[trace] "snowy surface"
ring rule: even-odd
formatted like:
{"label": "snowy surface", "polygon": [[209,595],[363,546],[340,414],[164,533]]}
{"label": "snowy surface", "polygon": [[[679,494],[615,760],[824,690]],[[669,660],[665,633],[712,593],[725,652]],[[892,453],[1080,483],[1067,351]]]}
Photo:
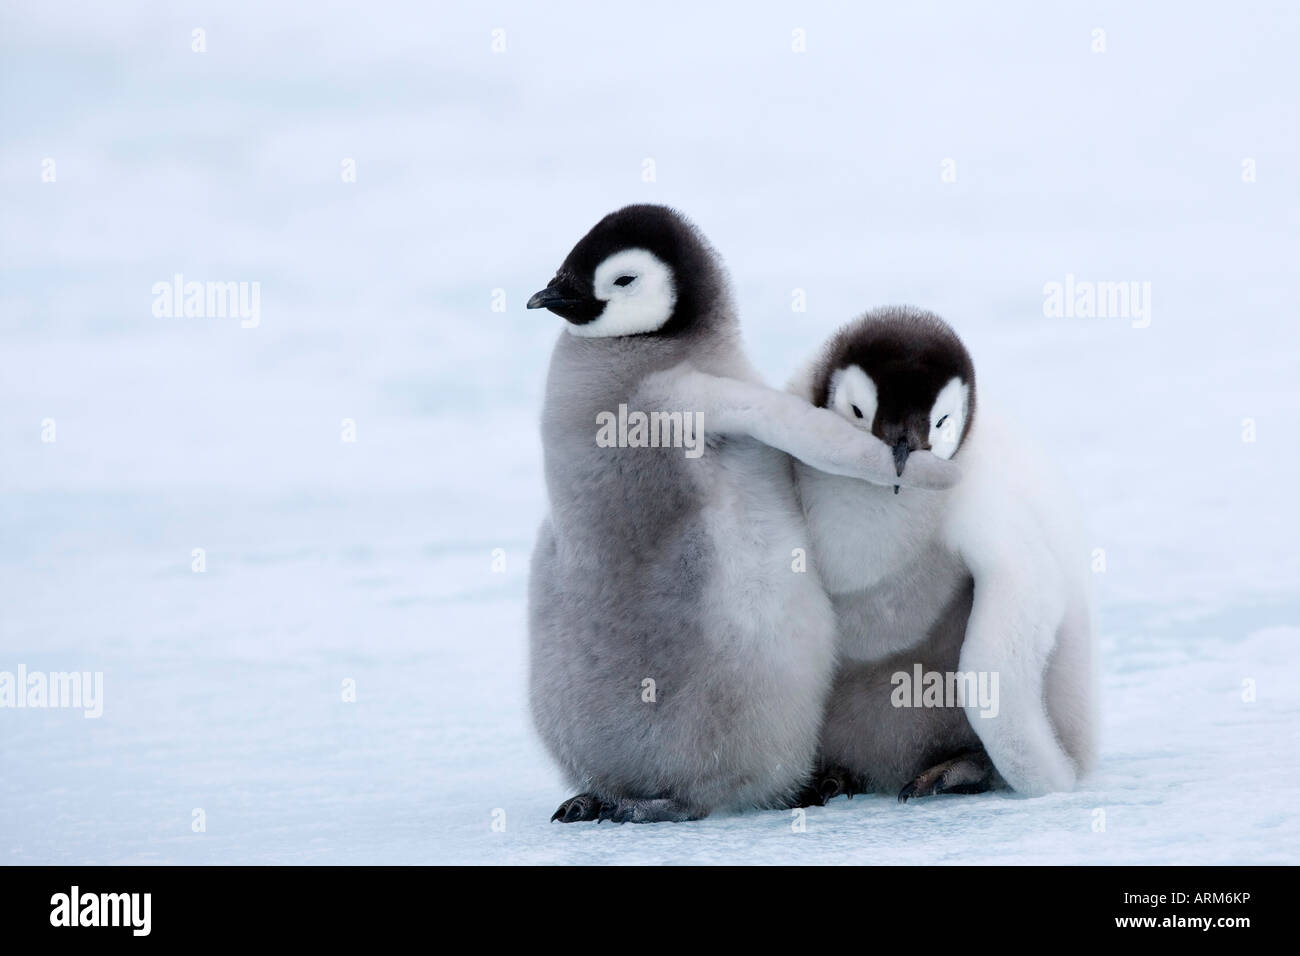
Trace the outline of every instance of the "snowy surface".
{"label": "snowy surface", "polygon": [[[1300,862],[1300,450],[1300,370],[1296,10],[1292,4],[1002,5],[997,14],[960,4],[906,10],[777,3],[717,14],[704,7],[576,5],[564,16],[541,4],[318,6],[306,15],[260,3],[50,4],[28,0],[0,12],[0,671],[103,671],[105,713],[0,709],[0,861],[15,863]],[[728,259],[753,358],[778,383],[837,325],[870,305],[905,301],[944,313],[970,344],[982,381],[1073,477],[1107,570],[1096,575],[1105,711],[1101,768],[1074,793],[1031,800],[1004,793],[913,802],[861,797],[810,811],[802,834],[785,813],[748,813],[686,825],[561,827],[547,822],[565,792],[527,720],[524,606],[527,554],[545,506],[535,422],[556,318],[521,308],[583,231],[604,212],[630,201],[668,201],[692,215]],[[153,317],[151,287],[179,272],[192,279],[261,282],[261,322]],[[1043,285],[1066,277],[1152,283],[1152,321],[1043,317]],[[207,53],[190,52],[192,28],[206,28]],[[340,441],[341,419],[356,420],[357,442]],[[807,30],[807,53],[791,52],[793,29]],[[207,572],[191,572],[192,549],[206,549]],[[44,158],[56,160],[57,182],[40,182]],[[343,159],[356,159],[357,182],[341,182]],[[808,312],[791,311],[793,289],[806,290]],[[1096,27],[1106,29],[1106,53],[1089,50]]]}

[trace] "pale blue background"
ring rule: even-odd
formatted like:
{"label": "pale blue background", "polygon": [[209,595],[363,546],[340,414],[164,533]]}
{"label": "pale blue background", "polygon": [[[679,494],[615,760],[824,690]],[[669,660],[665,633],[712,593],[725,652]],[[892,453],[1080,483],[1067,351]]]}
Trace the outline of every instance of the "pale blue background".
{"label": "pale blue background", "polygon": [[[0,31],[0,670],[103,670],[105,714],[0,710],[0,860],[16,863],[217,862],[1297,862],[1300,716],[1298,289],[1297,7],[1279,3],[871,4],[534,4],[5,3]],[[558,827],[546,821],[565,791],[531,731],[525,703],[524,589],[528,548],[545,507],[535,421],[556,319],[521,307],[599,215],[630,201],[671,202],[694,218],[727,258],[753,358],[778,383],[837,325],[868,306],[906,301],[945,314],[972,347],[985,396],[1010,408],[1073,477],[1109,566],[1097,579],[1106,708],[1102,768],[1075,793],[1028,801],[1005,793],[898,805],[882,796],[811,811],[803,835],[779,812],[726,817],[684,827]],[[155,319],[150,287],[180,272],[193,279],[261,282],[261,327],[245,331],[232,319]],[[1152,282],[1153,323],[1043,317],[1043,284],[1079,279]],[[357,420],[357,444],[340,443],[340,419]],[[192,548],[207,548],[207,573],[190,573]],[[358,703],[339,703],[344,678],[357,680]],[[192,28],[206,28],[207,53],[190,52]],[[1241,703],[1242,679],[1257,680],[1258,702]],[[358,182],[341,183],[343,158],[357,160]],[[490,573],[492,549],[506,549],[507,572]],[[194,807],[207,811],[207,833],[190,832]],[[57,183],[39,181],[44,158],[57,161]],[[39,441],[44,418],[57,421],[57,443]],[[807,53],[791,53],[793,29],[807,30]],[[956,160],[958,182],[940,182],[943,159]],[[790,310],[794,288],[807,290],[808,312]],[[1242,419],[1256,420],[1258,441],[1242,443]],[[1245,157],[1256,159],[1258,182],[1241,182]],[[1094,808],[1107,809],[1107,832],[1092,832]],[[491,52],[492,29],[505,29],[506,53]],[[1090,52],[1096,27],[1106,29],[1107,52]],[[506,810],[506,832],[489,830],[494,808]]]}

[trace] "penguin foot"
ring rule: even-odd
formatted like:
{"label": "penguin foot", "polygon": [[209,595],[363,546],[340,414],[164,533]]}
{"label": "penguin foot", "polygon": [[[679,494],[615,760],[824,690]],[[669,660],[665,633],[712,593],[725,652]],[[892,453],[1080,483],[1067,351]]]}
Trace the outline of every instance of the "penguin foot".
{"label": "penguin foot", "polygon": [[932,767],[919,775],[899,791],[898,800],[904,804],[909,798],[945,794],[967,794],[984,792],[992,788],[993,774],[993,765],[983,749],[966,752]]}
{"label": "penguin foot", "polygon": [[670,798],[623,798],[612,804],[605,804],[599,814],[598,823],[608,820],[617,823],[629,823],[684,822],[701,818],[703,814],[695,813],[683,803]]}
{"label": "penguin foot", "polygon": [[851,772],[840,766],[826,766],[817,768],[810,780],[795,798],[791,808],[815,806],[823,806],[830,800],[838,796],[844,795],[851,799],[855,793],[864,792],[856,786]]}
{"label": "penguin foot", "polygon": [[594,794],[584,793],[575,796],[563,802],[551,817],[552,822],[558,821],[564,823],[581,822],[597,819],[602,810],[603,804]]}

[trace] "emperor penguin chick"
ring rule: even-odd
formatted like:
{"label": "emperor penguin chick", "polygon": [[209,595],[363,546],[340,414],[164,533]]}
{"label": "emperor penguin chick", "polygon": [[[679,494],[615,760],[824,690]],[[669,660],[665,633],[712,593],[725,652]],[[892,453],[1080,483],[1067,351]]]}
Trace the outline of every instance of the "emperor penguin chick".
{"label": "emperor penguin chick", "polygon": [[[544,464],[550,511],[538,532],[529,581],[530,701],[536,729],[578,794],[563,803],[553,819],[648,822],[696,819],[718,809],[785,805],[809,777],[834,660],[835,617],[816,573],[791,570],[807,540],[789,454],[828,474],[897,483],[890,449],[833,413],[762,385],[740,349],[737,321],[720,261],[695,228],[670,209],[638,204],[607,215],[573,248],[550,283],[528,301],[528,308],[546,308],[568,321],[552,352],[542,416]],[[957,479],[959,467],[925,454],[908,469],[908,484],[945,488]]]}
{"label": "emperor penguin chick", "polygon": [[821,802],[837,793],[870,790],[898,791],[900,799],[937,793],[980,791],[1001,780],[1025,795],[1070,789],[1095,760],[1094,672],[1087,564],[1075,530],[1068,496],[1015,435],[985,411],[977,418],[974,368],[968,352],[950,327],[934,315],[905,308],[870,312],[837,333],[790,389],[880,439],[893,450],[900,482],[919,450],[962,463],[964,479],[952,489],[902,491],[842,479],[801,463],[795,469],[816,562],[837,613],[841,660],[828,706],[820,745],[821,774],[801,802]]}

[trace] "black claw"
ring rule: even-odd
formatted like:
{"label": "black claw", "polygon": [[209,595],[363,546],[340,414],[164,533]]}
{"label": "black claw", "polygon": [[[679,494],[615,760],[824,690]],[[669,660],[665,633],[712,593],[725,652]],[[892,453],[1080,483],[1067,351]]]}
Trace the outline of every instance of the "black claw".
{"label": "black claw", "polygon": [[[960,755],[933,767],[919,775],[910,783],[903,787],[898,798],[901,804],[910,798],[947,794],[968,794],[984,792],[991,787],[992,766],[984,752],[972,752]],[[962,774],[970,775],[972,768],[980,774],[977,779],[963,779]]]}
{"label": "black claw", "polygon": [[576,797],[566,800],[559,806],[551,818],[551,822],[567,822],[567,814],[576,801]]}
{"label": "black claw", "polygon": [[579,794],[562,803],[555,813],[551,818],[552,822],[558,821],[564,823],[580,822],[594,819],[601,806],[601,802],[595,797],[589,794]]}
{"label": "black claw", "polygon": [[821,769],[814,773],[812,780],[807,783],[797,796],[793,805],[799,807],[826,806],[830,800],[842,795],[852,799],[857,785],[856,779],[847,771],[839,767],[830,766]]}

